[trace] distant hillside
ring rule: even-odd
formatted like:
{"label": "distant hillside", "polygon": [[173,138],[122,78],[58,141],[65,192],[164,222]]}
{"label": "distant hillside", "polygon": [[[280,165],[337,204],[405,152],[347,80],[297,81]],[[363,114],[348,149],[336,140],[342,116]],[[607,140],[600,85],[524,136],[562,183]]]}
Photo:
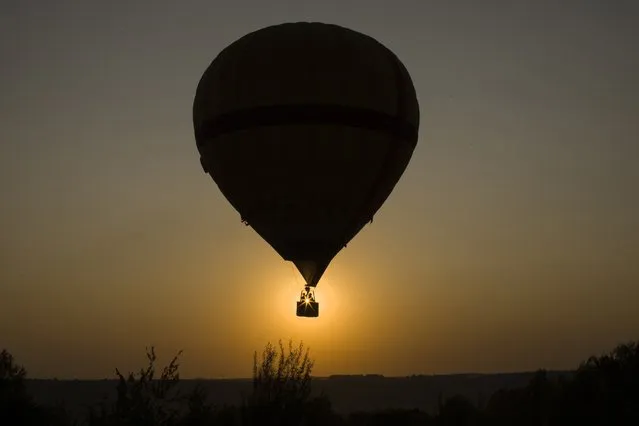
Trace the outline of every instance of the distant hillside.
{"label": "distant hillside", "polygon": [[[497,389],[526,387],[534,372],[522,373],[437,375],[424,375],[405,377],[386,377],[379,375],[342,375],[325,378],[313,378],[313,390],[315,394],[324,393],[329,397],[335,410],[342,415],[356,411],[370,411],[387,408],[418,408],[432,413],[437,405],[439,395],[448,396],[456,394],[463,395],[482,406]],[[112,400],[116,394],[117,380],[42,380],[32,379],[27,381],[27,388],[38,402],[49,404],[63,402],[75,415],[84,415],[87,406],[95,406],[98,402]],[[204,387],[211,403],[239,405],[242,393],[247,394],[251,389],[251,379],[218,379],[216,380],[181,380],[179,385],[182,391],[187,392],[198,384]],[[548,372],[549,377],[573,374],[570,372]]]}

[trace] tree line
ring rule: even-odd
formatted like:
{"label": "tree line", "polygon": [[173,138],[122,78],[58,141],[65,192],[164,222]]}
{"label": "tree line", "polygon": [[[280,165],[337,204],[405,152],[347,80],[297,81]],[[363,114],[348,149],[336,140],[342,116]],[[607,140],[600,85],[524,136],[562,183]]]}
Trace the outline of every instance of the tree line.
{"label": "tree line", "polygon": [[441,397],[434,413],[417,410],[385,410],[373,412],[358,412],[342,415],[335,412],[327,395],[312,396],[312,372],[314,361],[302,343],[285,345],[280,341],[278,345],[268,344],[259,355],[256,351],[254,359],[252,389],[241,398],[241,404],[219,406],[209,403],[204,389],[198,386],[184,394],[179,388],[179,352],[164,368],[156,369],[157,358],[153,347],[147,351],[148,365],[139,371],[125,374],[116,369],[117,380],[116,399],[91,406],[83,419],[74,418],[63,406],[49,406],[37,403],[29,393],[25,384],[27,372],[6,349],[0,353],[0,425],[95,426],[249,426],[253,425],[286,426],[381,426],[385,425],[460,426],[494,426],[615,425],[639,425],[639,342],[620,344],[607,354],[591,357],[581,363],[572,374],[550,378],[544,370],[539,370],[525,387],[497,390],[482,407],[459,395]]}

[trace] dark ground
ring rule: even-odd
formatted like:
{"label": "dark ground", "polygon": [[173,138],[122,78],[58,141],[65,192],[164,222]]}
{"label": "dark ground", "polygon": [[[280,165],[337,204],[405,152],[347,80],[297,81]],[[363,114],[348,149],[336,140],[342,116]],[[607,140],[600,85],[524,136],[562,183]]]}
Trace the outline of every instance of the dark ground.
{"label": "dark ground", "polygon": [[[313,394],[325,393],[330,399],[334,410],[341,415],[359,411],[374,411],[388,408],[399,409],[411,409],[415,408],[432,413],[436,410],[440,393],[444,396],[462,395],[480,406],[484,405],[495,391],[502,389],[511,389],[524,387],[528,384],[535,372],[523,373],[488,374],[469,374],[399,377],[367,376],[337,376],[313,379]],[[83,416],[87,406],[95,406],[96,402],[106,399],[114,400],[116,396],[117,380],[48,380],[26,379],[27,389],[37,402],[49,405],[64,401],[67,408],[75,415]],[[186,393],[197,384],[202,385],[207,392],[209,402],[216,404],[239,405],[242,393],[247,394],[251,391],[252,379],[210,380],[183,380],[177,385]],[[549,377],[572,374],[568,372],[547,372]]]}

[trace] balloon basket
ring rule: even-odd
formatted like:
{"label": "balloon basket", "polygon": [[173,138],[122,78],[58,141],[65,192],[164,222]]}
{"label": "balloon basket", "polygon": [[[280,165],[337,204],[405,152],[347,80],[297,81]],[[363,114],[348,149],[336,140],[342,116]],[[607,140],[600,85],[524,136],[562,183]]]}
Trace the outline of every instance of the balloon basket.
{"label": "balloon basket", "polygon": [[319,317],[319,303],[314,301],[297,301],[297,317]]}

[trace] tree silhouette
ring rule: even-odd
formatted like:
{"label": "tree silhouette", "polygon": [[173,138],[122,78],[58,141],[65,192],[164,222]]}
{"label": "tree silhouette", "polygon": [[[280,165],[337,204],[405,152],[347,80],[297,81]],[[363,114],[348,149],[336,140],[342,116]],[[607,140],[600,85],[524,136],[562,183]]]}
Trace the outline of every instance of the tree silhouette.
{"label": "tree silhouette", "polygon": [[567,383],[565,387],[560,415],[562,419],[576,419],[584,425],[625,424],[639,424],[639,345],[635,342],[619,345],[609,353],[597,357],[593,356],[579,366],[572,381]]}
{"label": "tree silhouette", "polygon": [[471,402],[468,398],[460,395],[455,395],[444,400],[440,400],[438,406],[437,421],[436,425],[449,426],[462,426],[479,425],[479,411]]}
{"label": "tree silhouette", "polygon": [[16,363],[13,356],[4,348],[0,354],[0,425],[9,425],[13,426],[30,425],[45,425],[55,426],[68,424],[68,417],[66,412],[63,407],[46,407],[38,405],[28,393],[25,384],[25,380],[27,376],[27,371],[23,366]]}
{"label": "tree silhouette", "polygon": [[291,339],[286,352],[283,342],[279,340],[279,351],[269,342],[264,349],[260,358],[257,353],[254,354],[253,381],[252,393],[245,399],[243,409],[243,423],[249,425],[274,425],[289,426],[302,424],[304,411],[309,400],[311,389],[311,374],[314,363],[310,357],[308,349],[304,350],[304,346],[301,341],[295,348]]}
{"label": "tree silhouette", "polygon": [[181,396],[175,387],[179,381],[179,366],[178,361],[181,351],[163,369],[159,378],[155,379],[155,364],[157,359],[154,348],[152,347],[147,352],[148,365],[137,373],[129,373],[126,378],[116,367],[116,373],[118,377],[117,398],[114,404],[110,406],[102,405],[99,410],[91,410],[88,422],[90,426],[170,426],[177,425],[180,413]]}

